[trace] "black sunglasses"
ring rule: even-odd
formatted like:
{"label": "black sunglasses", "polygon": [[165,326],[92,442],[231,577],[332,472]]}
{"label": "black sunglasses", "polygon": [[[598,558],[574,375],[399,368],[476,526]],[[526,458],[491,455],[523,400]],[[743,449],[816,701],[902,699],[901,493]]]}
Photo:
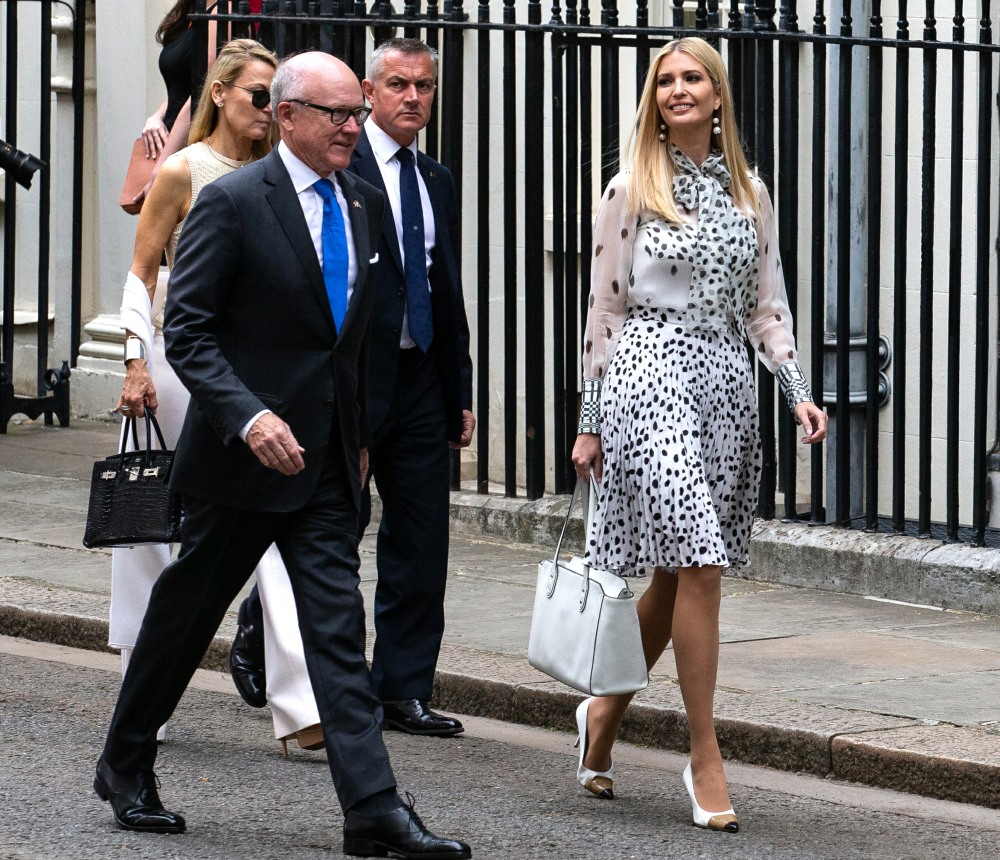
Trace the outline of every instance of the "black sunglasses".
{"label": "black sunglasses", "polygon": [[270,105],[271,97],[270,91],[266,89],[254,89],[232,84],[231,86],[238,88],[250,93],[252,106],[256,109],[260,110]]}
{"label": "black sunglasses", "polygon": [[366,107],[351,108],[343,107],[330,107],[316,104],[298,99],[288,99],[288,101],[326,113],[329,117],[331,123],[335,126],[343,125],[352,115],[359,126],[363,125],[371,113],[372,108]]}

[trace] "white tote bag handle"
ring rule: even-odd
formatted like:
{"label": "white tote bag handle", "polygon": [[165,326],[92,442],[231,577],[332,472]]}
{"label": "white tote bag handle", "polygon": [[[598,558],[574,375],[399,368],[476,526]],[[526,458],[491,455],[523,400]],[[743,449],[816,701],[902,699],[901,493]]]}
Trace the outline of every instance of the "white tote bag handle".
{"label": "white tote bag handle", "polygon": [[[562,545],[576,501],[580,494],[580,486],[585,486],[583,480],[577,480],[557,543],[553,560],[552,574],[549,581],[547,592],[550,598],[554,592],[559,574],[559,557]],[[584,535],[586,539],[590,524],[593,520],[598,493],[597,484],[592,469],[589,478],[589,495]],[[586,606],[589,588],[590,565],[584,561],[579,604],[579,611],[583,612]]]}
{"label": "white tote bag handle", "polygon": [[[567,509],[562,528],[556,546],[553,561],[557,563],[575,504],[580,492],[580,487],[584,485],[582,480],[578,479],[573,492],[570,503]],[[598,488],[592,469],[589,478],[590,491],[587,514],[587,519],[585,523],[585,536],[594,517]]]}

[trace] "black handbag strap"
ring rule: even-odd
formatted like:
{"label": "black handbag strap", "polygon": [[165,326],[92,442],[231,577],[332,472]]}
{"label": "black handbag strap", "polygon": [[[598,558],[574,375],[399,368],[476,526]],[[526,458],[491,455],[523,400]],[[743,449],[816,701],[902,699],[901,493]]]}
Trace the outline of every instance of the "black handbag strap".
{"label": "black handbag strap", "polygon": [[126,452],[126,446],[130,431],[133,442],[133,450],[139,450],[137,426],[132,415],[124,416],[121,430],[120,439],[119,455],[124,455]]}
{"label": "black handbag strap", "polygon": [[[166,450],[166,444],[159,425],[150,409],[146,408],[144,414],[146,436],[145,453],[148,460],[152,450],[152,431],[155,431],[160,450]],[[125,423],[122,434],[119,454],[124,456],[126,443],[130,431],[133,439],[133,446],[136,451],[140,450],[138,441],[137,422],[135,416],[130,415],[125,418]]]}
{"label": "black handbag strap", "polygon": [[144,414],[147,424],[147,450],[151,449],[150,434],[150,424],[156,434],[158,445],[161,450],[166,450],[166,445],[160,428],[155,416],[149,409],[145,409]]}

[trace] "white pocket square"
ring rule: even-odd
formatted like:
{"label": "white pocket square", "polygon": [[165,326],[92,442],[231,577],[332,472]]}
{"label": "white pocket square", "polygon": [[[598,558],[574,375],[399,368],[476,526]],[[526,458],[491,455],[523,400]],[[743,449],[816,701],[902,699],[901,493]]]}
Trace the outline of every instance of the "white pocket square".
{"label": "white pocket square", "polygon": [[379,255],[377,252],[374,257],[369,260],[369,265],[373,265],[377,263],[379,259]]}

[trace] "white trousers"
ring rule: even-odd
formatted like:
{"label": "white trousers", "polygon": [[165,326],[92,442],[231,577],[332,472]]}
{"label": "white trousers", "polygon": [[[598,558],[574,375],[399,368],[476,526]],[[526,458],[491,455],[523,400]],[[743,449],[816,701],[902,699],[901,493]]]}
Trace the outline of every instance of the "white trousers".
{"label": "white trousers", "polygon": [[[264,627],[267,699],[272,711],[275,734],[277,738],[287,737],[308,726],[318,724],[320,720],[305,660],[295,601],[288,576],[276,546],[272,545],[266,552],[257,569],[257,578],[264,618]],[[265,575],[261,575],[262,568],[266,568]]]}
{"label": "white trousers", "polygon": [[[109,646],[119,648],[131,648],[135,644],[152,588],[163,569],[170,560],[170,544],[146,544],[130,548],[116,548],[112,550],[112,580],[109,631]],[[156,417],[168,449],[174,449],[178,440],[189,398],[188,393],[167,362],[164,353],[163,332],[155,331],[153,341],[153,364],[158,405]],[[139,445],[145,445],[144,424],[139,425]],[[132,450],[133,444],[129,438],[126,449]]]}
{"label": "white trousers", "polygon": [[[276,738],[281,738],[320,722],[306,666],[294,599],[287,573],[277,548],[271,545],[255,571],[263,606],[268,702],[271,708]],[[109,628],[109,646],[127,651],[134,647],[152,588],[171,556],[168,543],[112,549],[112,580]],[[155,331],[153,343],[153,372],[158,401],[156,416],[168,449],[175,449],[190,397],[165,358],[162,332]],[[144,445],[144,430],[139,434],[140,445]],[[123,673],[128,657],[127,653],[123,662]]]}

